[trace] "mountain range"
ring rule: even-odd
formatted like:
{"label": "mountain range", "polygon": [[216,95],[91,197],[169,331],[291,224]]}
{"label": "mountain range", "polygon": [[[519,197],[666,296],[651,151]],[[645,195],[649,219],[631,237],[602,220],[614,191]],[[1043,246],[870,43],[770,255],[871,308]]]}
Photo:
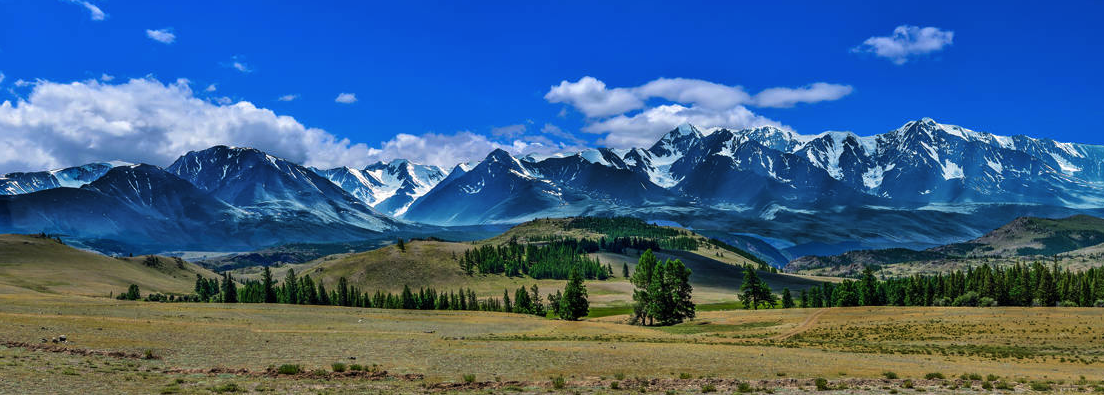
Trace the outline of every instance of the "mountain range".
{"label": "mountain range", "polygon": [[615,149],[598,148],[547,157],[517,157],[497,149],[478,162],[457,164],[450,171],[401,159],[360,168],[311,169],[254,149],[219,146],[187,153],[166,168],[118,163],[101,163],[44,172],[7,174],[0,180],[0,231],[63,233],[77,238],[114,241],[151,248],[250,248],[284,242],[355,240],[402,230],[440,226],[519,223],[533,218],[585,215],[630,215],[652,220],[665,220],[756,245],[776,262],[809,253],[839,252],[860,247],[928,247],[969,239],[1022,215],[1057,216],[1098,212],[1104,205],[1104,147],[1019,136],[1006,137],[944,124],[925,118],[873,137],[838,131],[806,136],[771,126],[739,130],[716,128],[703,131],[689,124],[676,127],[649,148]]}

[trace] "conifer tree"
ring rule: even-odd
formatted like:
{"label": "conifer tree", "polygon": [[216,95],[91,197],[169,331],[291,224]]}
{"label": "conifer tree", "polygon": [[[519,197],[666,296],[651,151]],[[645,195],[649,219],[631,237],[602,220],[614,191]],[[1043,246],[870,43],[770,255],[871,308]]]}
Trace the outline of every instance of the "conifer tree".
{"label": "conifer tree", "polygon": [[275,303],[278,301],[271,272],[268,266],[265,266],[263,271],[262,280],[263,302],[266,303]]}
{"label": "conifer tree", "polygon": [[788,288],[784,288],[782,294],[782,307],[786,309],[796,307],[790,291]]}
{"label": "conifer tree", "polygon": [[223,283],[223,292],[222,299],[223,303],[238,303],[238,296],[236,286],[229,272],[224,272]]}
{"label": "conifer tree", "polygon": [[587,291],[582,276],[578,270],[572,270],[561,300],[560,315],[561,319],[572,321],[576,320],[587,315],[589,311],[589,304],[587,298]]}
{"label": "conifer tree", "polygon": [[637,265],[630,281],[635,287],[633,294],[634,306],[633,320],[642,324],[647,325],[654,323],[654,317],[649,316],[650,305],[653,301],[652,295],[649,294],[649,288],[652,282],[655,269],[658,264],[658,260],[649,248],[640,257]]}
{"label": "conifer tree", "polygon": [[283,303],[292,304],[298,304],[298,287],[299,283],[295,273],[294,269],[289,269],[285,277],[283,284]]}
{"label": "conifer tree", "polygon": [[630,271],[628,266],[627,263],[623,263],[622,272],[624,278],[629,278],[630,274]]}

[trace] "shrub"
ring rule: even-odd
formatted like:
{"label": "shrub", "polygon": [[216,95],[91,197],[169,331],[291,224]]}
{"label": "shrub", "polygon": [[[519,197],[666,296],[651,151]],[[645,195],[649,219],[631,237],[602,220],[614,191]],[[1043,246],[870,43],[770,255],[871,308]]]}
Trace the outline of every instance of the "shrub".
{"label": "shrub", "polygon": [[996,300],[992,298],[988,297],[982,297],[979,301],[978,303],[980,307],[994,307],[998,306],[998,304]]}
{"label": "shrub", "polygon": [[982,376],[980,374],[974,373],[963,373],[960,377],[960,379],[966,381],[970,380],[974,380],[978,381],[982,380]]}
{"label": "shrub", "polygon": [[995,388],[999,390],[1006,390],[1010,391],[1014,390],[1014,386],[1006,382],[998,382],[995,384]]}
{"label": "shrub", "polygon": [[331,366],[333,371],[338,373],[345,372],[347,368],[346,364],[342,363],[333,363]]}
{"label": "shrub", "polygon": [[982,388],[986,390],[990,390],[993,389],[993,386],[991,382],[987,381],[986,381],[982,383]]}
{"label": "shrub", "polygon": [[737,388],[737,392],[742,393],[749,393],[753,391],[753,389],[749,383],[745,382],[740,382],[742,383],[739,383]]}
{"label": "shrub", "polygon": [[826,391],[830,389],[828,385],[828,381],[826,379],[822,378],[816,378],[814,381],[815,386],[818,391]]}
{"label": "shrub", "polygon": [[960,307],[974,307],[978,306],[979,302],[979,294],[974,291],[970,291],[954,299],[953,305]]}
{"label": "shrub", "polygon": [[1059,302],[1059,307],[1078,307],[1079,305],[1075,302],[1067,300]]}
{"label": "shrub", "polygon": [[366,370],[364,366],[357,364],[353,364],[348,367],[350,371],[362,371]]}
{"label": "shrub", "polygon": [[624,380],[625,378],[625,374],[621,372],[619,372],[614,374],[614,378],[617,380]]}
{"label": "shrub", "polygon": [[692,375],[684,372],[685,373],[680,373],[679,378],[685,380],[691,379],[692,377]]}
{"label": "shrub", "polygon": [[1050,384],[1043,382],[1034,381],[1030,383],[1029,388],[1034,391],[1049,391],[1053,389]]}
{"label": "shrub", "polygon": [[461,377],[465,383],[474,383],[476,378],[477,377],[473,374],[465,374]]}
{"label": "shrub", "polygon": [[552,379],[552,385],[554,389],[562,389],[566,386],[566,382],[564,377],[562,376],[558,376]]}
{"label": "shrub", "polygon": [[277,369],[277,373],[283,375],[293,375],[301,373],[303,371],[300,365],[296,364],[283,364]]}
{"label": "shrub", "polygon": [[947,307],[952,305],[952,300],[948,297],[940,297],[942,298],[937,298],[933,301],[933,305],[937,307]]}
{"label": "shrub", "polygon": [[883,372],[883,376],[887,379],[897,379],[900,377],[895,372],[889,371],[885,371],[887,372]]}
{"label": "shrub", "polygon": [[924,377],[929,380],[940,379],[945,379],[945,378],[944,374],[937,372],[933,372],[931,373],[927,373]]}
{"label": "shrub", "polygon": [[242,392],[244,390],[235,383],[225,383],[211,388],[210,387],[210,391],[217,393]]}
{"label": "shrub", "polygon": [[616,390],[620,389],[620,386],[619,381],[612,381],[610,384],[610,388],[614,390]]}
{"label": "shrub", "polygon": [[997,381],[999,378],[999,376],[992,374],[988,374],[986,377],[986,381]]}
{"label": "shrub", "polygon": [[1097,299],[1093,305],[1095,307],[1101,308],[1099,307],[1104,307],[1104,299]]}
{"label": "shrub", "polygon": [[910,389],[914,388],[914,384],[911,379],[907,379],[902,383],[902,387],[905,388]]}
{"label": "shrub", "polygon": [[715,392],[717,391],[716,387],[712,384],[706,384],[701,387],[701,392],[704,393],[710,393]]}

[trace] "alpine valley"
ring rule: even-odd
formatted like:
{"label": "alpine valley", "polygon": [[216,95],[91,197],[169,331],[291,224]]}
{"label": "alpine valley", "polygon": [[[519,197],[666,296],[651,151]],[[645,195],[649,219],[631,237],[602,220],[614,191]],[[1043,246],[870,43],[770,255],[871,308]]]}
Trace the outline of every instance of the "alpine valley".
{"label": "alpine valley", "polygon": [[1050,217],[1104,214],[1104,147],[1019,136],[1007,137],[944,124],[925,117],[880,135],[860,136],[845,131],[805,135],[770,126],[741,130],[680,125],[648,148],[618,149],[599,148],[547,157],[515,157],[503,150],[492,151],[482,160],[445,169],[403,160],[376,163],[363,168],[311,169],[255,149],[220,146],[186,153],[169,166],[107,162],[33,173],[10,173],[0,179],[0,232],[61,234],[78,245],[106,252],[242,251],[300,242],[342,242],[393,238],[395,234],[440,235],[455,227],[512,225],[536,218],[579,216],[631,216],[659,223],[677,224],[743,248],[778,267],[799,256],[836,254],[855,249],[900,248],[924,249],[974,239],[1021,216]]}

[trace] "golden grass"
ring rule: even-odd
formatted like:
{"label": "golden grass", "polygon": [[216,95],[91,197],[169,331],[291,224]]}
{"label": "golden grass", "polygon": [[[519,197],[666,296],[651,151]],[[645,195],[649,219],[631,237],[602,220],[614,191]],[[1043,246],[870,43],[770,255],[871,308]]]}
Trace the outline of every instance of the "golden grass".
{"label": "golden grass", "polygon": [[31,291],[45,293],[103,296],[124,292],[130,284],[138,284],[143,295],[152,292],[175,293],[191,293],[194,288],[196,273],[207,277],[215,277],[214,273],[188,262],[179,263],[170,258],[159,257],[157,266],[150,267],[143,264],[144,257],[117,259],[91,252],[75,249],[48,239],[31,236],[0,234],[0,293],[15,293]]}

